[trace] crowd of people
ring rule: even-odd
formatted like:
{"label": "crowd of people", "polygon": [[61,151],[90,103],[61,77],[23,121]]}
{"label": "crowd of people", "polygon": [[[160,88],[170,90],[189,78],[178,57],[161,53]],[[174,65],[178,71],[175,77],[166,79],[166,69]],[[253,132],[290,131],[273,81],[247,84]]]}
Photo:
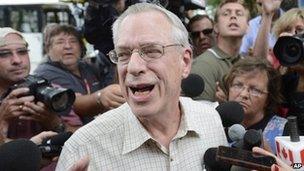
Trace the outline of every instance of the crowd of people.
{"label": "crowd of people", "polygon": [[[300,134],[304,129],[304,119],[298,106],[293,104],[295,93],[299,98],[304,91],[303,59],[293,65],[286,65],[273,53],[276,40],[283,36],[304,35],[304,8],[294,8],[284,12],[280,7],[281,0],[257,0],[257,4],[260,8],[260,15],[251,19],[249,10],[242,0],[223,0],[216,9],[214,18],[207,15],[197,15],[191,18],[186,26],[174,13],[160,6],[150,3],[137,3],[126,8],[124,1],[116,0],[113,7],[115,16],[106,21],[111,24],[100,23],[98,18],[87,16],[86,21],[85,37],[101,51],[103,60],[112,62],[107,67],[114,68],[113,72],[104,72],[83,59],[86,50],[83,41],[82,35],[72,25],[53,24],[47,25],[44,30],[44,46],[45,58],[33,73],[34,77],[45,78],[51,87],[58,90],[69,89],[75,93],[75,99],[69,108],[63,111],[54,111],[44,100],[32,91],[38,87],[17,86],[25,83],[30,74],[30,60],[28,45],[21,33],[9,27],[0,28],[0,145],[21,138],[29,139],[38,145],[46,139],[63,132],[73,132],[73,136],[66,141],[59,157],[41,165],[41,170],[185,170],[201,170],[207,166],[203,161],[204,154],[209,148],[230,145],[230,141],[219,114],[214,105],[234,101],[239,103],[244,112],[244,118],[240,124],[247,130],[260,130],[263,141],[261,148],[252,148],[254,152],[274,157],[276,161],[271,170],[293,170],[276,157],[275,136],[289,136],[286,116],[297,115]],[[205,90],[195,98],[182,97],[181,82],[191,74],[197,74],[204,80]],[[100,12],[94,3],[89,5],[89,13]],[[46,94],[49,87],[44,87]],[[97,30],[96,26],[105,30]]]}

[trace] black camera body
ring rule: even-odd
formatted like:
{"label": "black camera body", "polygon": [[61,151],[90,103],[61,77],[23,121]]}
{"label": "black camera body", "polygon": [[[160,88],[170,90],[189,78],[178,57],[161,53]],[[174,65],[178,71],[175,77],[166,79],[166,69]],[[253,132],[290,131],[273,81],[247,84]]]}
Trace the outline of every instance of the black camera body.
{"label": "black camera body", "polygon": [[303,61],[304,55],[304,45],[303,47],[304,39],[304,32],[303,34],[299,34],[292,36],[283,36],[278,39],[273,49],[275,55],[280,62],[281,65],[286,66],[292,66],[299,63],[299,62]]}
{"label": "black camera body", "polygon": [[57,88],[51,87],[50,83],[44,78],[36,76],[30,75],[21,81],[20,81],[9,88],[6,93],[4,93],[3,97],[5,97],[13,90],[18,88],[25,87],[29,88],[29,93],[26,95],[32,95],[35,97],[35,101],[40,101],[46,105],[51,111],[58,112],[62,112],[68,110],[66,109],[70,109],[73,104],[75,100],[75,94],[73,90],[69,89],[61,88]]}

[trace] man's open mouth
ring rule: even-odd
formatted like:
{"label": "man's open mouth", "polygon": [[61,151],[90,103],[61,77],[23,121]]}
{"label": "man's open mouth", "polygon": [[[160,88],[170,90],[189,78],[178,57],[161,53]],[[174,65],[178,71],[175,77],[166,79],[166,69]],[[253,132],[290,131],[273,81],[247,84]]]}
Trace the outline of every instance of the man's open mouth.
{"label": "man's open mouth", "polygon": [[133,94],[136,95],[144,95],[150,93],[153,89],[155,85],[138,85],[140,86],[130,87],[130,88]]}

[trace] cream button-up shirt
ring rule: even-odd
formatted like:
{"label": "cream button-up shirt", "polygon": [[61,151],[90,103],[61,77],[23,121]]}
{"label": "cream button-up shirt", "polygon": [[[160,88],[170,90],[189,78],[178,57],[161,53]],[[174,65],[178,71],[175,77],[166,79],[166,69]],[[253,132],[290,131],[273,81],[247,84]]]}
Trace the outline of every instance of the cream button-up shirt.
{"label": "cream button-up shirt", "polygon": [[216,147],[220,145],[227,145],[227,141],[221,121],[220,117],[214,108],[210,105],[194,101],[190,98],[180,97],[180,103],[182,110],[182,116],[180,126],[176,136],[172,139],[168,150],[155,141],[141,124],[132,112],[130,108],[126,103],[118,108],[107,112],[100,116],[90,123],[79,129],[65,144],[58,163],[56,170],[65,171],[69,169],[77,160],[86,155],[90,155],[90,161],[89,170],[97,171],[98,170],[183,170],[203,170],[203,157],[206,150],[211,147]]}

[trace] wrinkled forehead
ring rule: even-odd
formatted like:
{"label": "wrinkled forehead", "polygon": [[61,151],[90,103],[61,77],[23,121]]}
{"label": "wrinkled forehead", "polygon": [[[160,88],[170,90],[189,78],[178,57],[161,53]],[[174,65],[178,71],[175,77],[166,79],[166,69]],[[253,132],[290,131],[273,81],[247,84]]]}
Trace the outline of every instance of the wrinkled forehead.
{"label": "wrinkled forehead", "polygon": [[[13,45],[19,45],[27,47],[28,44],[27,43],[20,34],[16,33],[9,33],[7,34],[2,37],[0,37],[0,48],[2,48],[6,46]],[[1,34],[0,36],[2,36]]]}

